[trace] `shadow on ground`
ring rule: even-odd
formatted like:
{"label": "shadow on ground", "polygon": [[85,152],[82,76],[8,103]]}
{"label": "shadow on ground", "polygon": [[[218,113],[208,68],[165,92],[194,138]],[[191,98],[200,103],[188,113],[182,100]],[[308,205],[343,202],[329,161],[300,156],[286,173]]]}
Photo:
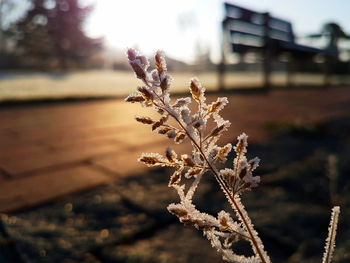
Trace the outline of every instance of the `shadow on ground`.
{"label": "shadow on ground", "polygon": [[[166,207],[169,203],[178,201],[175,192],[167,187],[168,179],[172,172],[167,169],[155,169],[146,174],[131,176],[112,184],[74,195],[68,196],[61,200],[26,211],[1,216],[2,232],[0,239],[0,262],[140,262],[144,263],[207,262],[223,262],[220,257],[198,231],[189,227],[185,227],[166,211]],[[248,157],[259,156],[263,161],[257,172],[262,178],[263,183],[259,188],[242,196],[243,201],[271,257],[274,262],[320,262],[327,233],[331,207],[335,204],[341,205],[341,214],[334,262],[350,262],[350,212],[349,208],[350,172],[350,118],[343,118],[321,123],[268,123],[266,127],[270,132],[270,139],[263,144],[256,144],[249,147]],[[198,190],[196,202],[201,210],[216,213],[223,208],[230,210],[214,179],[207,175]],[[327,174],[327,161],[330,154],[337,155],[337,176],[330,179]],[[245,254],[251,253],[245,243],[234,248]]]}

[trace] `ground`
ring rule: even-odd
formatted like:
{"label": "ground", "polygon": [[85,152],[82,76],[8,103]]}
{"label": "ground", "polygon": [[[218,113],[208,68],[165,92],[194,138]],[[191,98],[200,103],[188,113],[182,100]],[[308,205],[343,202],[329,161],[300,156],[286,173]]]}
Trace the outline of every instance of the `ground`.
{"label": "ground", "polygon": [[[171,142],[158,135],[152,135],[148,127],[135,124],[132,118],[134,114],[147,114],[146,110],[117,100],[70,103],[57,103],[21,106],[6,106],[1,109],[0,143],[4,149],[0,156],[1,177],[0,186],[0,211],[5,212],[1,215],[0,262],[204,262],[223,262],[198,231],[184,226],[166,211],[166,205],[177,200],[175,193],[166,186],[171,171],[167,169],[150,170],[137,164],[135,160],[141,152],[161,151]],[[266,93],[243,95],[228,93],[230,104],[224,111],[224,117],[233,122],[230,131],[223,138],[222,143],[234,141],[237,135],[243,131],[250,135],[249,157],[260,156],[262,163],[256,173],[262,177],[262,186],[241,196],[273,262],[320,262],[327,231],[331,207],[335,204],[341,205],[341,214],[334,262],[350,262],[349,188],[350,118],[350,89],[340,87],[321,90],[277,90]],[[226,199],[209,173],[199,189],[195,202],[201,210],[215,213],[224,208],[229,211]],[[327,165],[330,154],[337,157],[336,176],[328,178]],[[249,252],[245,244],[238,244],[237,251]],[[177,151],[187,151],[188,145],[184,144]],[[211,94],[207,100],[212,100],[219,94]]]}

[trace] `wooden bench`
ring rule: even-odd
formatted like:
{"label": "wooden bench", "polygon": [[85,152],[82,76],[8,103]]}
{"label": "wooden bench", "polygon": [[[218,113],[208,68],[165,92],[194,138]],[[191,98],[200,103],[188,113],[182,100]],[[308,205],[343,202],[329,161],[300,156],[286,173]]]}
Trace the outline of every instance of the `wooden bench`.
{"label": "wooden bench", "polygon": [[[320,55],[326,58],[338,55],[326,49],[320,49],[308,46],[297,44],[295,41],[295,36],[293,32],[292,24],[288,21],[279,18],[273,17],[267,12],[261,13],[244,8],[228,3],[224,3],[225,13],[225,17],[222,23],[223,37],[222,50],[223,48],[223,61],[219,69],[221,77],[220,86],[223,86],[223,75],[225,71],[225,46],[229,45],[232,52],[243,55],[249,52],[260,52],[263,59],[264,87],[269,89],[270,85],[271,63],[273,58],[283,53],[287,54],[290,62],[293,61],[307,60],[311,62],[315,55]],[[287,81],[290,82],[290,69],[288,73]]]}

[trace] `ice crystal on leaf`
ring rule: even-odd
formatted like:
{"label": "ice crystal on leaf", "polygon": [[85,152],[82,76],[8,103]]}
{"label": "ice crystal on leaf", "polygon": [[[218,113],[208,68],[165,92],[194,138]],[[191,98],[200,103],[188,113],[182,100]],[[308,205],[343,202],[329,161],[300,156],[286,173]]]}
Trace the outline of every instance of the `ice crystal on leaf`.
{"label": "ice crystal on leaf", "polygon": [[[173,140],[177,144],[187,140],[193,145],[192,153],[178,155],[175,151],[168,147],[163,155],[156,153],[143,153],[138,160],[150,167],[158,167],[169,166],[175,168],[174,172],[170,178],[168,186],[176,190],[180,198],[179,203],[168,205],[168,211],[178,217],[180,221],[186,225],[194,227],[202,231],[205,236],[226,261],[241,263],[271,262],[257,233],[241,201],[240,196],[244,191],[257,187],[260,182],[260,176],[253,176],[253,171],[258,167],[260,159],[256,157],[248,161],[246,156],[248,143],[248,137],[244,132],[237,137],[237,142],[234,147],[229,143],[223,146],[216,145],[220,137],[227,129],[231,123],[220,116],[220,112],[228,103],[227,97],[222,97],[209,104],[206,103],[205,90],[197,78],[190,79],[189,88],[192,97],[179,98],[171,103],[169,90],[171,78],[167,74],[167,68],[164,53],[159,50],[155,56],[155,70],[148,72],[149,63],[146,57],[139,55],[134,49],[129,49],[127,53],[129,62],[137,77],[143,81],[144,86],[138,87],[136,94],[132,94],[126,98],[126,102],[134,103],[138,102],[144,106],[152,106],[161,116],[157,121],[147,117],[135,116],[137,121],[151,126],[152,130]],[[203,175],[206,174],[214,176],[234,211],[235,218],[225,211],[220,211],[216,217],[199,211],[193,203],[192,199]],[[241,255],[232,249],[232,243],[242,240],[250,242],[255,256],[249,257]],[[227,162],[227,156],[234,149],[236,156],[233,161],[232,168],[218,169],[216,164]],[[207,128],[208,121],[215,125],[211,130]],[[168,119],[173,119],[175,125],[169,124]]]}

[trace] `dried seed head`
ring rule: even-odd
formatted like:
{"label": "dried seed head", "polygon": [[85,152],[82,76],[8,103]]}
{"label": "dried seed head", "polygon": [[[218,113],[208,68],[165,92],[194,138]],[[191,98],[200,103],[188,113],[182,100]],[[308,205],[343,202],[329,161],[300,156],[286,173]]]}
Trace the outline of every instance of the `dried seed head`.
{"label": "dried seed head", "polygon": [[159,75],[157,71],[158,70],[153,70],[151,73],[152,78],[154,83],[157,85],[161,84],[160,83],[160,80]]}
{"label": "dried seed head", "polygon": [[220,105],[221,107],[221,102],[216,102],[212,104],[208,107],[208,112],[211,113],[216,111],[219,107]]}
{"label": "dried seed head", "polygon": [[136,51],[137,50],[132,49],[134,48],[129,48],[127,52],[128,59],[131,61],[135,60],[137,55],[138,55]]}
{"label": "dried seed head", "polygon": [[169,146],[166,150],[166,158],[171,162],[175,162],[177,158],[177,155]]}
{"label": "dried seed head", "polygon": [[225,231],[229,229],[230,228],[227,222],[227,218],[225,217],[221,217],[219,220],[220,225],[220,229],[221,231]]}
{"label": "dried seed head", "polygon": [[224,130],[225,126],[223,123],[222,125],[218,126],[212,130],[208,136],[209,137],[214,137],[219,135],[221,131],[222,132]]}
{"label": "dried seed head", "polygon": [[221,162],[225,162],[227,159],[226,158],[229,153],[232,149],[232,145],[230,143],[221,148],[220,149],[217,154],[215,158],[216,159],[220,160]]}
{"label": "dried seed head", "polygon": [[248,145],[247,138],[249,137],[244,133],[243,133],[237,137],[238,142],[237,143],[235,147],[234,146],[234,150],[235,150],[237,154],[246,153],[247,150],[246,149]]}
{"label": "dried seed head", "polygon": [[190,178],[199,174],[203,171],[202,170],[201,168],[193,168],[189,169],[185,175],[185,177],[189,179]]}
{"label": "dried seed head", "polygon": [[226,97],[221,97],[217,99],[218,100],[214,102],[208,106],[208,108],[207,112],[210,113],[215,113],[220,111],[224,106],[228,104],[228,101]]}
{"label": "dried seed head", "polygon": [[167,70],[166,63],[164,56],[164,52],[159,50],[159,51],[156,52],[155,58],[155,62],[156,68],[160,76]]}
{"label": "dried seed head", "polygon": [[249,171],[252,172],[259,166],[260,160],[258,157],[256,157],[252,159],[248,162],[249,167]]}
{"label": "dried seed head", "polygon": [[145,71],[147,70],[150,64],[149,63],[148,59],[144,56],[138,56],[137,55],[136,60],[139,60],[142,67]]}
{"label": "dried seed head", "polygon": [[242,180],[247,174],[247,166],[242,166],[244,167],[240,167],[240,172],[239,170],[238,177]]}
{"label": "dried seed head", "polygon": [[169,208],[169,212],[170,212],[178,217],[183,217],[188,215],[188,212],[186,210],[179,208]]}
{"label": "dried seed head", "polygon": [[168,186],[170,187],[175,184],[178,184],[180,182],[181,178],[182,171],[180,170],[178,170],[173,173],[173,174],[170,178],[170,180]]}
{"label": "dried seed head", "polygon": [[141,123],[146,124],[153,124],[154,122],[155,121],[148,117],[139,116],[135,116],[135,120]]}
{"label": "dried seed head", "polygon": [[239,236],[236,234],[232,234],[227,238],[226,238],[224,242],[224,246],[228,248],[229,247],[235,242],[237,242],[239,240]]}
{"label": "dried seed head", "polygon": [[192,124],[194,128],[199,129],[202,125],[203,127],[204,121],[202,120],[198,120],[194,122],[192,123],[194,124]]}
{"label": "dried seed head", "polygon": [[155,122],[152,126],[152,130],[154,130],[158,128],[164,124],[168,119],[168,115],[164,115],[166,116],[161,117],[159,121]]}
{"label": "dried seed head", "polygon": [[166,75],[164,78],[163,77],[160,83],[160,86],[163,93],[164,93],[169,90],[171,82],[171,77]]}
{"label": "dried seed head", "polygon": [[142,95],[146,100],[152,100],[153,98],[152,94],[149,91],[147,87],[138,87],[137,89]]}
{"label": "dried seed head", "polygon": [[165,134],[172,130],[172,129],[168,127],[163,127],[165,128],[161,128],[157,130],[157,133],[160,134]]}
{"label": "dried seed head", "polygon": [[180,132],[179,131],[176,135],[174,140],[176,144],[178,144],[182,143],[186,136],[185,133]]}
{"label": "dried seed head", "polygon": [[238,180],[236,180],[234,171],[232,169],[226,168],[227,169],[220,170],[220,175],[225,181],[232,190],[236,189],[235,188],[236,182]]}
{"label": "dried seed head", "polygon": [[162,158],[164,157],[157,153],[142,153],[142,154],[138,160],[140,162],[141,162],[150,167],[159,166],[165,166],[167,163],[166,159]]}
{"label": "dried seed head", "polygon": [[190,109],[189,111],[188,107],[184,106],[181,108],[180,109],[180,114],[182,119],[186,124],[190,123]]}
{"label": "dried seed head", "polygon": [[129,63],[133,69],[135,73],[137,78],[141,79],[145,79],[146,77],[146,72],[139,59],[134,59],[136,60],[129,61]]}
{"label": "dried seed head", "polygon": [[202,87],[198,79],[196,78],[192,78],[190,82],[190,90],[193,98],[199,103],[203,105],[204,105],[205,99],[206,99],[204,95],[205,89],[206,88]]}
{"label": "dried seed head", "polygon": [[194,78],[192,80],[191,78],[190,86],[190,90],[194,99],[198,101],[200,100],[201,92],[201,86],[198,80],[199,79]]}
{"label": "dried seed head", "polygon": [[183,107],[181,106],[186,106],[191,103],[191,99],[188,97],[184,98],[181,98],[177,99],[173,105],[172,106],[176,108]]}
{"label": "dried seed head", "polygon": [[125,102],[131,103],[140,102],[146,101],[145,100],[145,99],[142,95],[138,94],[130,94],[126,99],[125,97]]}
{"label": "dried seed head", "polygon": [[171,138],[169,139],[174,138],[175,138],[177,134],[175,130],[170,130],[167,134],[168,138]]}
{"label": "dried seed head", "polygon": [[191,167],[195,166],[195,164],[191,156],[190,156],[186,154],[182,155],[181,154],[181,159],[182,159],[185,166],[187,166]]}

